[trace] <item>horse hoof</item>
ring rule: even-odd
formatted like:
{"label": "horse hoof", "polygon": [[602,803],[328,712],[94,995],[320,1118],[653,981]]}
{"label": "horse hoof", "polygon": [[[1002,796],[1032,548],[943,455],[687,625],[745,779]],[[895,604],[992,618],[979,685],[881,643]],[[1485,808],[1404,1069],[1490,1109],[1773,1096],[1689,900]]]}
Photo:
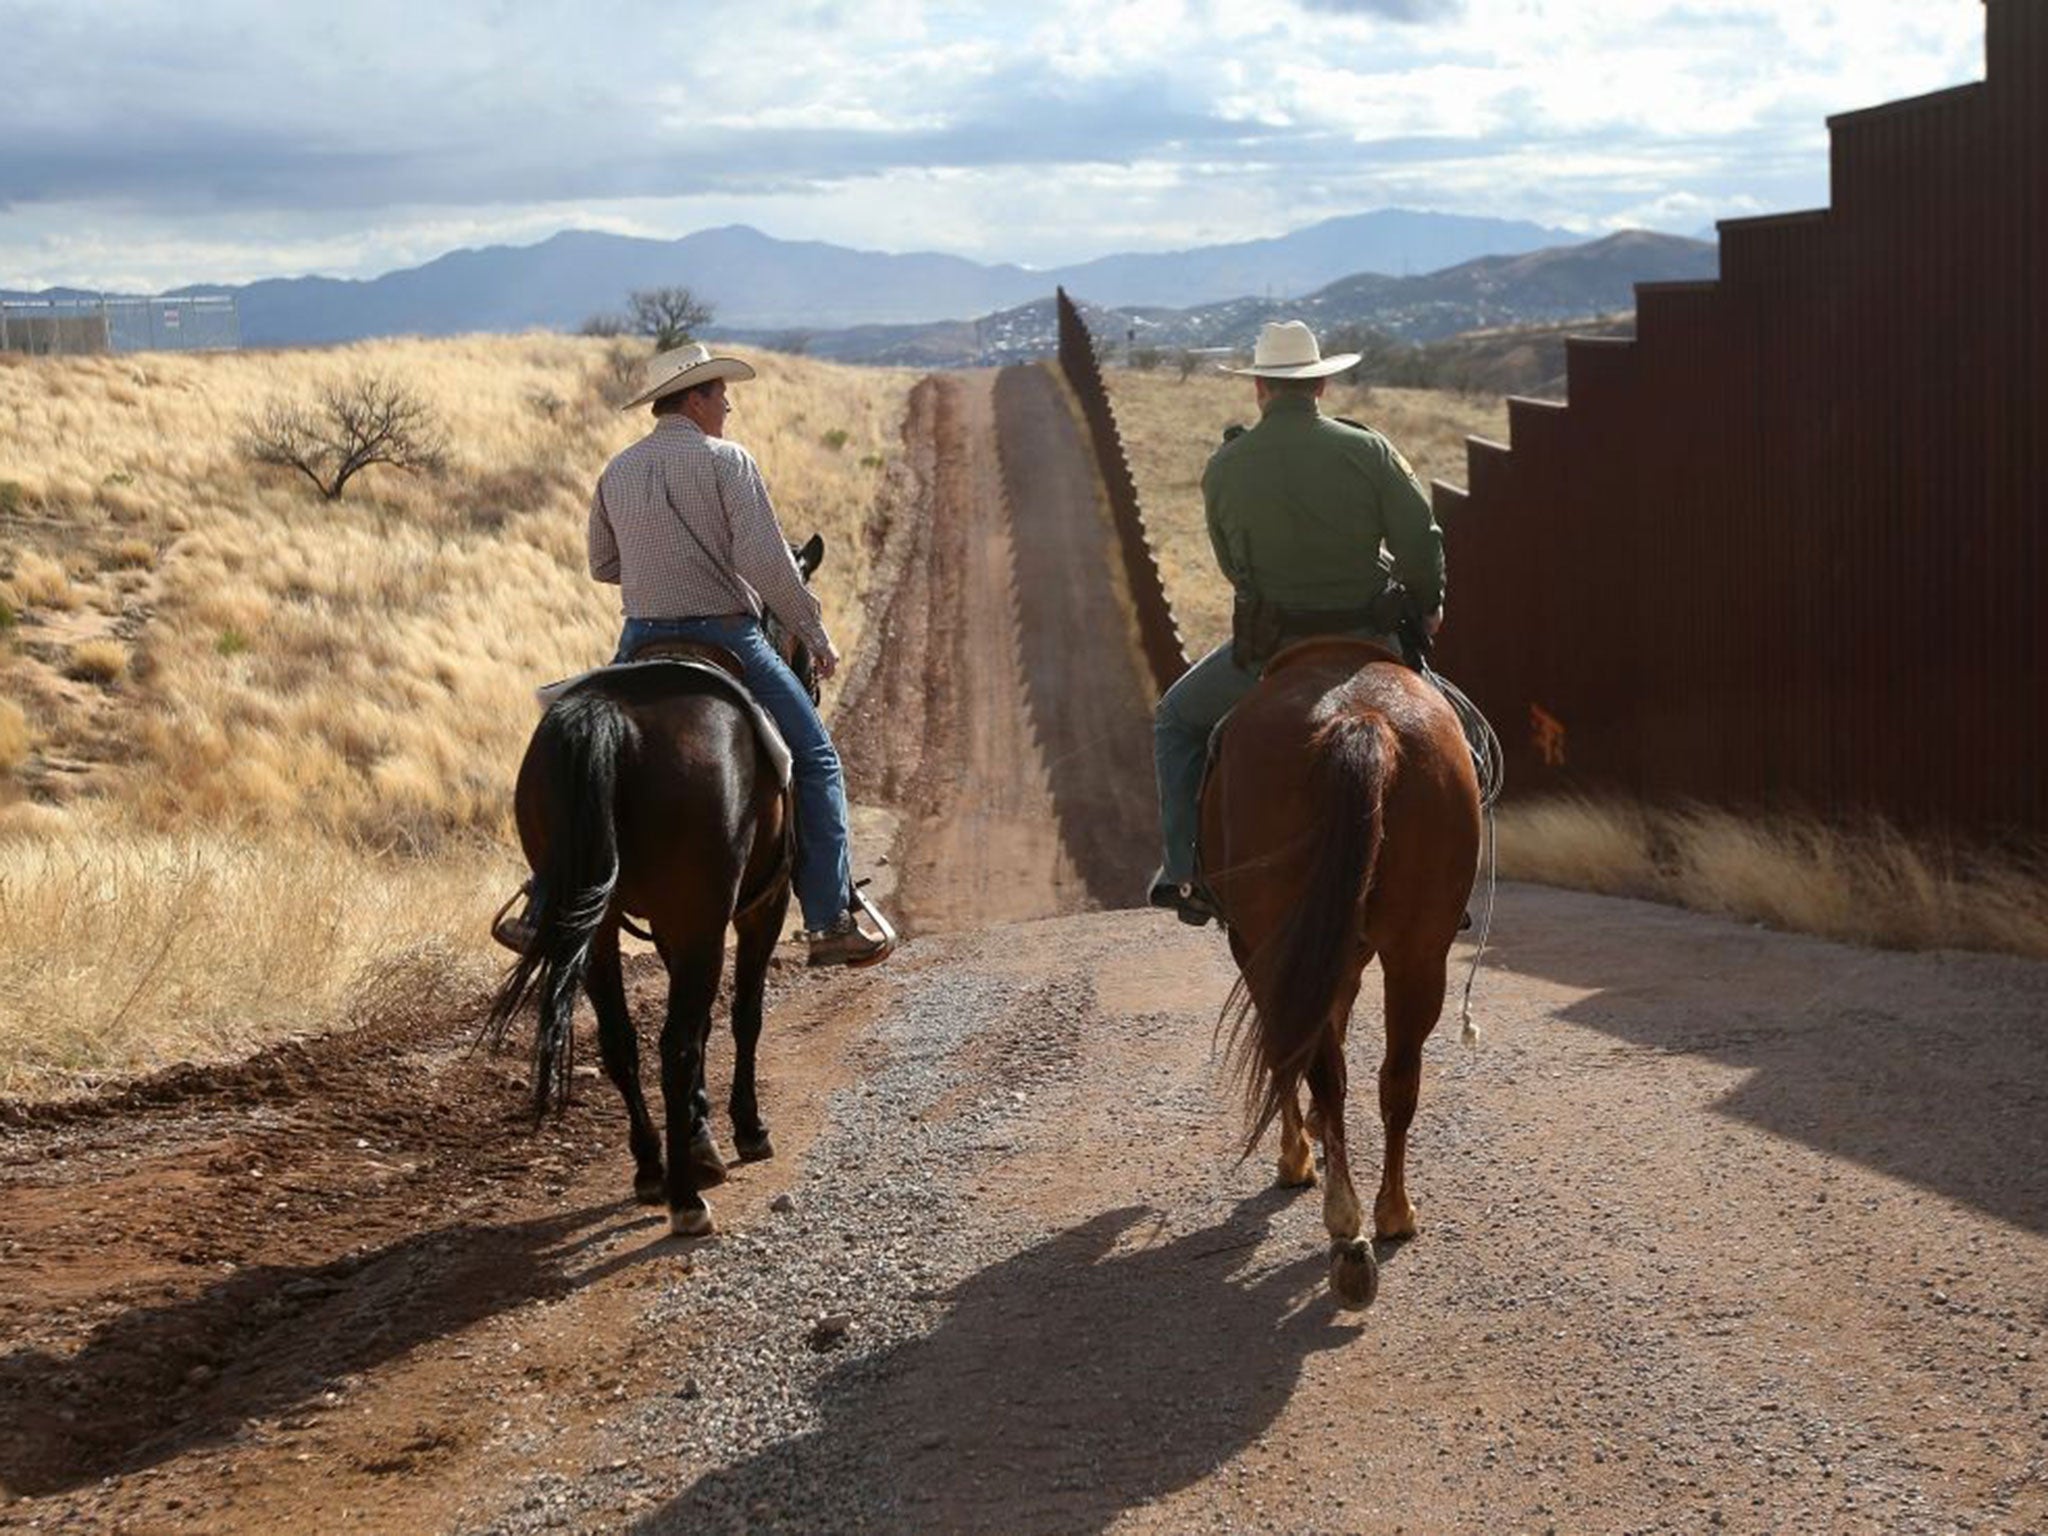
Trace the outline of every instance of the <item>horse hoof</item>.
{"label": "horse hoof", "polygon": [[697,1238],[712,1235],[716,1230],[711,1210],[708,1203],[696,1208],[670,1211],[670,1231],[673,1236],[684,1238]]}
{"label": "horse hoof", "polygon": [[1376,1297],[1379,1283],[1378,1265],[1370,1245],[1361,1238],[1332,1243],[1330,1267],[1330,1282],[1332,1290],[1340,1304],[1348,1308],[1361,1309],[1371,1306]]}
{"label": "horse hoof", "polygon": [[664,1177],[658,1169],[651,1173],[644,1173],[636,1176],[633,1188],[636,1202],[643,1205],[662,1205],[666,1197]]}
{"label": "horse hoof", "polygon": [[1309,1163],[1306,1167],[1296,1170],[1283,1165],[1279,1168],[1276,1178],[1276,1187],[1294,1189],[1314,1187],[1318,1180],[1313,1164]]}
{"label": "horse hoof", "polygon": [[727,1164],[722,1152],[713,1139],[707,1135],[696,1138],[690,1145],[688,1163],[693,1188],[700,1190],[720,1185],[727,1180]]}
{"label": "horse hoof", "polygon": [[769,1133],[764,1129],[755,1135],[736,1134],[735,1145],[740,1162],[749,1163],[770,1159],[775,1155]]}

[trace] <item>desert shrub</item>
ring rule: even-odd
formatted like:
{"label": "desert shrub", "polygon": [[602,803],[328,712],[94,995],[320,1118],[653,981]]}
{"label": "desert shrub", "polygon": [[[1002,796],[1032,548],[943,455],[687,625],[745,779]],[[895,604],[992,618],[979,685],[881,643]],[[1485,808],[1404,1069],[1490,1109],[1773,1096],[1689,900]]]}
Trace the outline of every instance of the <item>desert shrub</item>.
{"label": "desert shrub", "polygon": [[19,624],[19,616],[12,603],[5,594],[0,594],[0,635],[12,630]]}
{"label": "desert shrub", "polygon": [[841,451],[850,439],[850,435],[846,430],[839,428],[832,428],[821,434],[820,441],[824,447],[835,452]]}
{"label": "desert shrub", "polygon": [[244,423],[241,445],[244,456],[257,463],[297,471],[310,480],[327,500],[339,500],[349,480],[361,471],[379,464],[410,472],[439,472],[446,464],[446,437],[437,415],[422,397],[390,376],[372,373],[324,386],[311,406],[276,398]]}
{"label": "desert shrub", "polygon": [[105,568],[137,570],[154,567],[157,557],[157,550],[149,541],[136,538],[120,540],[106,555],[103,562]]}
{"label": "desert shrub", "polygon": [[231,657],[248,652],[251,642],[249,636],[240,630],[231,625],[221,630],[214,643],[214,648],[218,654],[224,657]]}
{"label": "desert shrub", "polygon": [[75,679],[104,685],[114,683],[126,674],[128,662],[126,649],[118,642],[110,640],[88,640],[72,646],[64,668],[66,675]]}
{"label": "desert shrub", "polygon": [[19,706],[11,700],[0,697],[0,774],[10,773],[26,759],[31,744],[26,716]]}
{"label": "desert shrub", "polygon": [[27,504],[27,494],[25,488],[18,482],[11,480],[0,480],[0,515],[9,516],[16,516],[25,511]]}
{"label": "desert shrub", "polygon": [[13,602],[24,608],[44,608],[69,609],[77,607],[80,600],[62,563],[32,551],[24,551],[16,560],[7,581]]}

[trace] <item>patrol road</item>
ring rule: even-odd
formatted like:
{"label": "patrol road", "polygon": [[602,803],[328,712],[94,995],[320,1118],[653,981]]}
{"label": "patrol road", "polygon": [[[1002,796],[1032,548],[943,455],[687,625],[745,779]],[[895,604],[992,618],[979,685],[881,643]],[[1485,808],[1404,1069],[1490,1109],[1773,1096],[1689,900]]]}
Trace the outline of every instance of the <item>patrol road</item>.
{"label": "patrol road", "polygon": [[[5,1529],[505,1531],[2030,1531],[2048,1528],[2048,1183],[2048,968],[2013,960],[1861,952],[1628,902],[1510,887],[1480,995],[1477,1050],[1444,1029],[1429,1048],[1409,1171],[1424,1233],[1390,1254],[1372,1311],[1338,1313],[1324,1291],[1319,1199],[1272,1190],[1268,1157],[1237,1163],[1235,1098],[1216,1061],[1213,1025],[1231,973],[1220,939],[1156,913],[1098,910],[1150,856],[1114,799],[1133,759],[1087,755],[1085,721],[1120,726],[1087,674],[1114,670],[1119,636],[1075,626],[1058,638],[1073,714],[1042,713],[1028,595],[1003,579],[1025,541],[1093,561],[1085,517],[1043,511],[1077,450],[1029,375],[942,377],[920,388],[871,631],[891,648],[853,659],[841,736],[877,753],[876,723],[915,742],[855,770],[875,828],[897,820],[898,903],[922,933],[875,972],[775,972],[761,1067],[779,1158],[739,1170],[719,1198],[723,1236],[688,1247],[631,1204],[615,1097],[588,1078],[566,1120],[529,1134],[517,1063],[466,1056],[469,1019],[394,1000],[356,1032],[0,1128],[0,1481]],[[945,805],[992,804],[977,836],[953,836]],[[1371,1002],[1355,1029],[1355,1071],[1371,1071]],[[658,1006],[658,972],[633,972],[635,1008]],[[1061,600],[1099,614],[1083,583]]]}

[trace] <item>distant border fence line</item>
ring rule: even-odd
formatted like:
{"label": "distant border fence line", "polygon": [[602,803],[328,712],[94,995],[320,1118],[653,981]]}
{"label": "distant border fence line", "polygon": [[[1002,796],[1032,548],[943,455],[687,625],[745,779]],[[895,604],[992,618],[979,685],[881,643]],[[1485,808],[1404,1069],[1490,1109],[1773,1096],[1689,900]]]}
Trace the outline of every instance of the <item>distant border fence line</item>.
{"label": "distant border fence line", "polygon": [[1451,580],[1441,662],[1502,727],[1510,783],[1521,792],[1574,791],[1855,819],[1872,814],[1907,828],[2027,847],[2048,836],[2048,230],[2048,0],[1988,0],[1985,81],[1831,118],[1831,206],[1819,211],[1722,222],[1719,282],[1639,285],[1637,338],[1568,342],[1568,405],[1515,398],[1509,405],[1511,447],[1471,440],[1466,491],[1437,485]]}
{"label": "distant border fence line", "polygon": [[239,317],[235,298],[223,295],[188,298],[116,297],[0,300],[0,352],[23,352],[38,355],[65,355],[173,350],[192,351],[233,350],[239,347]]}
{"label": "distant border fence line", "polygon": [[1108,499],[1127,580],[1136,606],[1142,648],[1158,689],[1163,692],[1188,669],[1188,661],[1146,532],[1134,482],[1115,422],[1091,337],[1077,309],[1062,288],[1056,291],[1060,368],[1080,401]]}

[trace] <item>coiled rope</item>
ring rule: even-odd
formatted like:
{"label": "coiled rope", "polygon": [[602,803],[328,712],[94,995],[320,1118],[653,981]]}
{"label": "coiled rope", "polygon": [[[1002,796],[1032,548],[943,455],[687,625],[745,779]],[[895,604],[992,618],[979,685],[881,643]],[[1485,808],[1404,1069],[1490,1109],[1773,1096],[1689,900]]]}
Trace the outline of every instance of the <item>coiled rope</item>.
{"label": "coiled rope", "polygon": [[1419,659],[1419,671],[1443,695],[1457,717],[1477,773],[1484,827],[1480,856],[1480,869],[1475,871],[1475,888],[1481,871],[1484,875],[1484,895],[1476,945],[1460,1005],[1461,1042],[1474,1047],[1480,1035],[1471,1012],[1473,989],[1487,945],[1494,913],[1497,887],[1497,837],[1495,808],[1504,784],[1504,753],[1496,732],[1476,705],[1454,684],[1433,670],[1424,656]]}

